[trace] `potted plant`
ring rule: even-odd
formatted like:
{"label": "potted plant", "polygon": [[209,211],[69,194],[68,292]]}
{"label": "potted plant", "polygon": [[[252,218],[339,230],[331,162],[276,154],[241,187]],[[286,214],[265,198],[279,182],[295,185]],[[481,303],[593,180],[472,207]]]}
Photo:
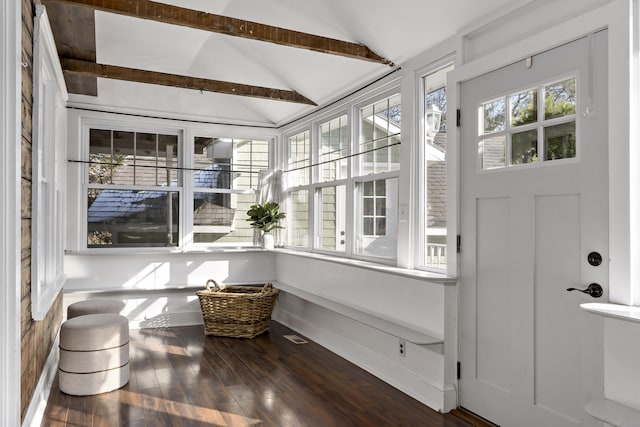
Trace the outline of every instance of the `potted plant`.
{"label": "potted plant", "polygon": [[247,212],[248,218],[245,220],[250,222],[252,227],[262,230],[262,247],[265,249],[273,249],[274,245],[271,233],[272,229],[283,228],[278,222],[286,217],[285,213],[279,211],[280,205],[276,202],[267,201],[261,204],[252,205]]}

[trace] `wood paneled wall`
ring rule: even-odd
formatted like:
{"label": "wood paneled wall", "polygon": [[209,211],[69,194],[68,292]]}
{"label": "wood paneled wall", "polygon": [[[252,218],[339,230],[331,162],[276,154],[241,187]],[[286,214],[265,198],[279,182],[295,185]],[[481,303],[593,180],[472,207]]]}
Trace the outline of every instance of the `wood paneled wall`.
{"label": "wood paneled wall", "polygon": [[31,255],[32,239],[31,235],[32,203],[32,122],[33,88],[33,23],[35,3],[39,0],[22,0],[22,137],[21,141],[22,163],[21,220],[21,264],[21,331],[22,335],[21,348],[21,411],[23,420],[28,407],[61,323],[62,317],[62,292],[57,298],[52,308],[43,321],[36,322],[31,319]]}

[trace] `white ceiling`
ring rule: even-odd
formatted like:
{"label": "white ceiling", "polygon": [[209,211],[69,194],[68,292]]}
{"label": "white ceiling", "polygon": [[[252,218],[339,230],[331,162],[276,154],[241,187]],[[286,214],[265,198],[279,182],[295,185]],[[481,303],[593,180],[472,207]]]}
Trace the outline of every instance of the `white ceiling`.
{"label": "white ceiling", "polygon": [[[101,12],[96,12],[96,50],[99,63],[297,91],[320,105],[327,103],[340,95],[392,70],[389,66],[320,53]],[[510,0],[399,0],[391,1],[369,0],[316,0],[312,2],[296,0],[221,0],[204,2],[200,0],[165,0],[164,2],[184,7],[363,44],[398,65],[454,35],[460,30],[501,11],[510,4],[523,2]],[[312,110],[311,106],[285,102],[227,95],[105,79],[98,79],[98,97],[71,94],[70,101],[78,106],[90,104],[105,110],[121,110],[158,116],[274,126]]]}

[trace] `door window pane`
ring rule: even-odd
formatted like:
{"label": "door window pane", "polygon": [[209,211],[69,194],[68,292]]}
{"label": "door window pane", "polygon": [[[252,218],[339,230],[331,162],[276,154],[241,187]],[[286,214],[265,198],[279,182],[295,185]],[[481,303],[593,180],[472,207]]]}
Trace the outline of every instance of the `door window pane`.
{"label": "door window pane", "polygon": [[482,125],[483,133],[490,133],[505,130],[506,104],[506,100],[503,98],[482,104],[482,113],[483,121]]}
{"label": "door window pane", "polygon": [[515,127],[532,123],[536,123],[538,119],[537,113],[538,107],[538,90],[532,90],[516,94],[510,96],[511,108],[511,125]]}
{"label": "door window pane", "polygon": [[513,165],[530,163],[538,161],[537,146],[537,129],[528,131],[516,133],[512,134],[512,143],[511,164]]}
{"label": "door window pane", "polygon": [[571,78],[566,80],[545,86],[545,120],[575,114],[576,112],[576,78]]}
{"label": "door window pane", "polygon": [[504,167],[506,158],[506,136],[502,135],[486,138],[481,141],[479,149],[480,149],[481,167],[483,169],[488,169]]}
{"label": "door window pane", "polygon": [[576,130],[575,121],[544,128],[545,160],[555,160],[559,159],[572,158],[576,156]]}

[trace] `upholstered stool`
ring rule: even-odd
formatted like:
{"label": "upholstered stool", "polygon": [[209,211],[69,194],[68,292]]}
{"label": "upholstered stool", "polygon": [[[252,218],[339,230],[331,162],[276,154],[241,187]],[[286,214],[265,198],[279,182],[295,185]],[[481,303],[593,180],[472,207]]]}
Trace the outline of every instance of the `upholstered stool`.
{"label": "upholstered stool", "polygon": [[67,308],[67,320],[78,316],[84,315],[106,313],[120,314],[125,305],[122,301],[107,299],[90,299],[88,300],[80,301],[70,304]]}
{"label": "upholstered stool", "polygon": [[117,389],[125,385],[129,380],[129,329],[127,317],[111,313],[102,313],[78,316],[64,322],[61,327],[60,336],[59,382],[60,390],[67,394],[82,396],[103,393]]}

